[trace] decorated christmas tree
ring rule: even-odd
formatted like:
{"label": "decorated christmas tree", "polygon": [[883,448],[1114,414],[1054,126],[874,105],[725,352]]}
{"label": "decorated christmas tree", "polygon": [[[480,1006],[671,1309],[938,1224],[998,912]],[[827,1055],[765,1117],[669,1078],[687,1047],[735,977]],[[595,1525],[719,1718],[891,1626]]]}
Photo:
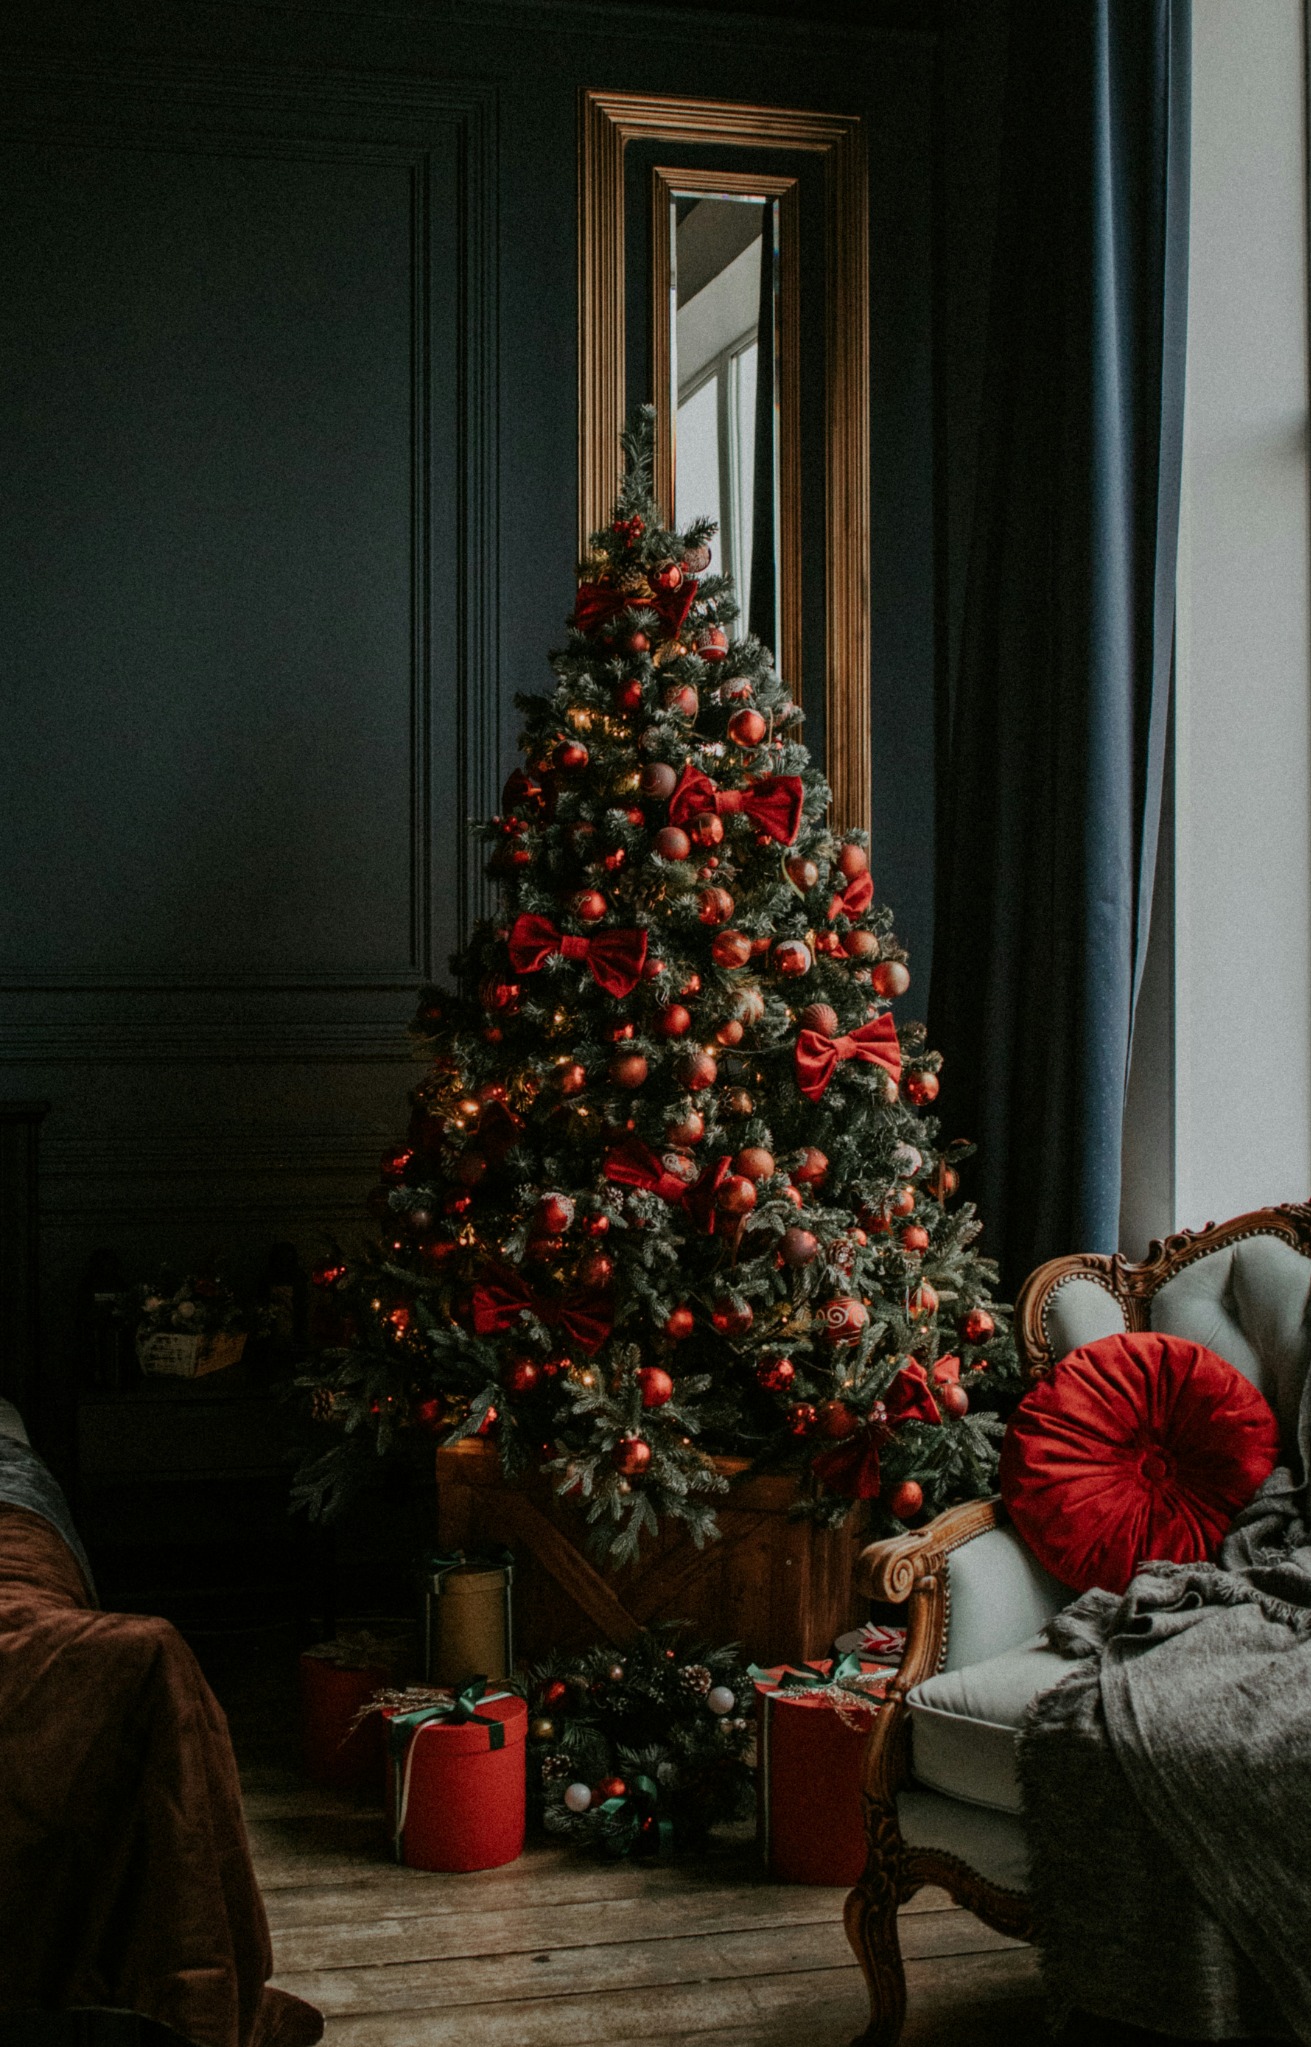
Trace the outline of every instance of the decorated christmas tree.
{"label": "decorated christmas tree", "polygon": [[940,1063],[918,1025],[893,1022],[911,979],[887,909],[876,905],[864,835],[831,827],[828,789],[800,740],[801,714],[756,638],[731,639],[732,589],[710,570],[713,525],[668,531],[651,498],[649,421],[626,439],[627,471],[612,525],[593,537],[552,690],[522,697],[524,763],[505,783],[502,813],[482,826],[502,904],[452,963],[456,989],[424,991],[415,1025],[427,1063],[405,1141],[386,1155],[373,1204],[383,1238],[362,1266],[333,1259],[316,1273],[335,1338],[308,1381],[323,1437],[300,1471],[299,1499],[332,1514],[368,1462],[416,1426],[451,1442],[473,1434],[495,1438],[508,1474],[546,1467],[560,1492],[586,1507],[596,1547],[623,1561],[668,1516],[711,1535],[724,1457],[797,1472],[807,1511],[835,1522],[862,1499],[885,1531],[991,1487],[999,1422],[971,1400],[1015,1385],[1015,1353],[969,1205],[952,1205],[964,1143],[940,1144],[932,1117]]}

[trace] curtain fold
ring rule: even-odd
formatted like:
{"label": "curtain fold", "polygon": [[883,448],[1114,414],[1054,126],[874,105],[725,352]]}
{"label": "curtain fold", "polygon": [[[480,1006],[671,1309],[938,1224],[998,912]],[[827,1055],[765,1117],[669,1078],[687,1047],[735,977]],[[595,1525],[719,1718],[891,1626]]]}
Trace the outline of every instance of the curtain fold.
{"label": "curtain fold", "polygon": [[1190,0],[1014,0],[1011,15],[1001,183],[965,613],[941,812],[931,1033],[946,1055],[944,1107],[981,1148],[970,1185],[1009,1289],[1042,1259],[1070,1250],[1113,1250],[1118,1229],[1122,1124],[1134,1011],[1148,939],[1169,708],[1181,463],[1187,271]]}

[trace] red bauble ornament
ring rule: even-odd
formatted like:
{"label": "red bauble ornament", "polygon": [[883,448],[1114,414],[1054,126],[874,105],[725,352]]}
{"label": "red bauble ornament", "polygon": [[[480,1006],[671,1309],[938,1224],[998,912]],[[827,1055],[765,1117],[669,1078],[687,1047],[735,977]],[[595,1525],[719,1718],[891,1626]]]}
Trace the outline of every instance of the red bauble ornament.
{"label": "red bauble ornament", "polygon": [[752,708],[745,708],[732,714],[728,722],[728,736],[735,743],[745,748],[756,748],[766,736],[768,722],[760,712]]}
{"label": "red bauble ornament", "polygon": [[502,1374],[503,1383],[512,1395],[523,1395],[532,1390],[539,1382],[540,1368],[536,1361],[526,1357],[520,1357],[509,1360]]}
{"label": "red bauble ornament", "polygon": [[680,1077],[688,1091],[699,1091],[713,1085],[718,1077],[718,1069],[714,1056],[703,1051],[691,1055],[680,1070]]}
{"label": "red bauble ornament", "polygon": [[736,1019],[730,1019],[718,1027],[715,1033],[716,1041],[727,1048],[732,1048],[741,1043],[744,1035],[744,1025]]}
{"label": "red bauble ornament", "polygon": [[809,1403],[798,1403],[789,1409],[787,1415],[787,1423],[790,1433],[799,1438],[810,1434],[816,1429],[818,1414],[816,1407]]}
{"label": "red bauble ornament", "polygon": [[949,1382],[944,1384],[935,1384],[934,1395],[939,1404],[947,1413],[957,1418],[963,1417],[969,1410],[970,1403],[968,1393],[959,1383]]}
{"label": "red bauble ornament", "polygon": [[598,890],[581,891],[573,897],[571,906],[576,916],[581,920],[587,922],[597,922],[606,916],[608,906],[606,899]]}
{"label": "red bauble ornament", "polygon": [[603,866],[606,871],[611,873],[616,872],[626,863],[627,856],[626,849],[621,846],[612,849],[603,856]]}
{"label": "red bauble ornament", "polygon": [[908,1305],[908,1311],[912,1319],[919,1319],[936,1313],[940,1303],[936,1289],[925,1280],[912,1292]]}
{"label": "red bauble ornament", "polygon": [[560,1091],[566,1097],[575,1095],[583,1091],[586,1085],[587,1076],[585,1068],[577,1062],[570,1062],[556,1070],[555,1078]]}
{"label": "red bauble ornament", "polygon": [[499,1419],[498,1409],[493,1405],[489,1405],[476,1428],[475,1433],[480,1436],[486,1436],[496,1425]]}
{"label": "red bauble ornament", "polygon": [[699,1143],[705,1133],[705,1123],[703,1117],[692,1109],[677,1122],[666,1126],[666,1140],[676,1148],[683,1149]]}
{"label": "red bauble ornament", "polygon": [[641,1087],[648,1077],[649,1067],[645,1057],[640,1054],[630,1053],[621,1056],[612,1061],[609,1070],[610,1079],[617,1085],[630,1090]]}
{"label": "red bauble ornament", "polygon": [[812,1030],[830,1037],[837,1036],[839,1028],[839,1021],[836,1011],[829,1005],[821,1003],[813,1003],[805,1006],[800,1013],[798,1021],[803,1029]]}
{"label": "red bauble ornament", "polygon": [[901,1185],[891,1197],[888,1204],[890,1214],[897,1217],[907,1216],[914,1212],[916,1198],[914,1190],[910,1185]]}
{"label": "red bauble ornament", "polygon": [[894,1516],[903,1521],[909,1521],[923,1506],[923,1489],[917,1482],[912,1480],[902,1480],[885,1495],[885,1504]]}
{"label": "red bauble ornament", "polygon": [[929,1232],[921,1224],[910,1224],[899,1232],[899,1241],[902,1248],[907,1254],[915,1256],[921,1255],[929,1248],[930,1240]]}
{"label": "red bauble ornament", "polygon": [[698,635],[696,641],[696,651],[705,662],[715,664],[726,658],[729,644],[727,632],[721,627],[716,625],[704,628]]}
{"label": "red bauble ornament", "polygon": [[797,1226],[792,1226],[784,1231],[779,1248],[785,1262],[790,1268],[799,1269],[811,1263],[819,1253],[819,1241],[813,1233]]}
{"label": "red bauble ornament", "polygon": [[797,1183],[819,1185],[828,1173],[829,1163],[827,1156],[816,1148],[810,1147],[804,1150],[800,1161],[792,1170],[792,1177]]}
{"label": "red bauble ornament", "polygon": [[610,1225],[608,1216],[603,1213],[595,1213],[587,1216],[582,1219],[581,1227],[586,1235],[594,1237],[605,1235],[609,1231]]}
{"label": "red bauble ornament", "polygon": [[789,878],[797,888],[804,892],[808,891],[816,885],[819,879],[819,870],[817,864],[810,858],[803,856],[796,856],[785,862],[785,870]]}
{"label": "red bauble ornament", "polygon": [[762,1146],[748,1146],[739,1151],[734,1161],[734,1170],[753,1181],[759,1181],[772,1177],[776,1169],[775,1156]]}
{"label": "red bauble ornament", "polygon": [[699,918],[702,923],[713,926],[725,924],[734,914],[734,901],[729,892],[721,887],[708,887],[699,892]]}
{"label": "red bauble ornament", "polygon": [[485,976],[479,983],[479,997],[485,1007],[492,1010],[510,1013],[517,1009],[521,998],[521,988],[519,984],[502,980],[495,976]]}
{"label": "red bauble ornament", "polygon": [[665,691],[665,708],[679,712],[690,720],[695,720],[699,710],[699,700],[696,690],[688,684],[673,685]]}
{"label": "red bauble ornament", "polygon": [[461,1156],[455,1168],[457,1178],[465,1186],[476,1186],[485,1176],[488,1169],[488,1162],[485,1157],[475,1151],[465,1151]]}
{"label": "red bauble ornament", "polygon": [[346,1275],[348,1268],[345,1262],[338,1260],[328,1260],[315,1267],[312,1274],[312,1283],[319,1288],[331,1288]]}
{"label": "red bauble ornament", "polygon": [[563,771],[576,772],[587,766],[590,757],[587,748],[576,740],[562,740],[555,749],[554,759],[557,766]]}
{"label": "red bauble ornament", "polygon": [[502,791],[502,807],[508,812],[523,808],[540,808],[543,797],[542,783],[522,769],[516,769],[508,776]]}
{"label": "red bauble ornament", "polygon": [[929,1070],[912,1072],[908,1074],[903,1084],[908,1099],[917,1106],[923,1106],[935,1100],[940,1090],[939,1078],[935,1072]]}
{"label": "red bauble ornament", "polygon": [[733,969],[745,965],[752,955],[752,941],[744,934],[731,928],[717,932],[711,946],[712,958],[719,967]]}
{"label": "red bauble ornament", "polygon": [[743,1175],[731,1175],[721,1184],[716,1197],[717,1206],[727,1214],[737,1216],[748,1214],[756,1206],[757,1198],[756,1187],[752,1180]]}
{"label": "red bauble ornament", "polygon": [[577,1271],[578,1283],[587,1289],[600,1289],[610,1284],[614,1273],[614,1261],[605,1251],[595,1250],[585,1255],[580,1262]]}
{"label": "red bauble ornament", "polygon": [[525,1249],[525,1257],[532,1262],[539,1264],[548,1264],[554,1261],[563,1250],[563,1238],[556,1236],[537,1236],[530,1239]]}
{"label": "red bauble ornament", "polygon": [[959,1176],[955,1169],[943,1161],[939,1161],[926,1181],[928,1191],[940,1202],[944,1202],[955,1194],[959,1187]]}
{"label": "red bauble ornament", "polygon": [[725,1109],[729,1115],[740,1118],[750,1117],[755,1111],[754,1097],[744,1089],[733,1089],[725,1099]]}
{"label": "red bauble ornament", "polygon": [[684,1035],[690,1029],[692,1020],[689,1010],[681,1004],[672,1004],[657,1012],[654,1022],[656,1034],[664,1038],[672,1038]]}
{"label": "red bauble ornament", "polygon": [[781,1358],[762,1365],[757,1372],[757,1379],[762,1388],[770,1392],[785,1393],[790,1389],[795,1379],[795,1367],[789,1358]]}
{"label": "red bauble ornament", "polygon": [[631,678],[616,684],[614,691],[614,701],[617,709],[623,712],[631,712],[641,707],[643,699],[643,685],[639,678]]}
{"label": "red bauble ornament", "polygon": [[688,836],[681,828],[674,826],[665,826],[657,832],[653,843],[655,852],[662,858],[673,861],[684,861],[691,853],[691,842]]}
{"label": "red bauble ornament", "polygon": [[616,1776],[602,1778],[594,1790],[594,1804],[613,1798],[621,1798],[627,1795],[626,1781]]}
{"label": "red bauble ornament", "polygon": [[725,1298],[715,1302],[712,1308],[712,1322],[715,1329],[721,1335],[732,1338],[744,1335],[751,1329],[754,1321],[754,1313],[750,1305],[744,1303],[740,1308]]}
{"label": "red bauble ornament", "polygon": [[724,836],[724,827],[721,819],[716,812],[707,811],[698,814],[692,821],[691,834],[697,844],[705,848],[712,848],[722,843]]}
{"label": "red bauble ornament", "polygon": [[821,1306],[817,1316],[821,1335],[827,1341],[837,1346],[845,1346],[855,1344],[868,1323],[868,1310],[863,1302],[852,1296],[835,1296]]}
{"label": "red bauble ornament", "polygon": [[467,1193],[458,1193],[453,1191],[447,1193],[443,1201],[444,1212],[449,1215],[462,1215],[468,1212],[472,1204],[472,1197]]}
{"label": "red bauble ornament", "polygon": [[876,933],[863,929],[854,929],[847,932],[842,941],[842,948],[847,957],[863,960],[876,959],[880,950],[880,941]]}
{"label": "red bauble ornament", "polygon": [[681,1341],[692,1334],[695,1325],[692,1311],[683,1304],[672,1310],[664,1326],[664,1332],[671,1341]]}
{"label": "red bauble ornament", "polygon": [[810,971],[812,964],[811,954],[806,944],[799,940],[783,940],[774,947],[773,959],[776,970],[787,977],[802,977]]}
{"label": "red bauble ornament", "polygon": [[415,1153],[411,1147],[395,1147],[383,1155],[380,1169],[384,1179],[392,1181],[402,1181]]}
{"label": "red bauble ornament", "polygon": [[556,1679],[548,1682],[543,1689],[542,1702],[547,1709],[557,1708],[564,1703],[568,1695],[568,1687],[562,1679]]}
{"label": "red bauble ornament", "polygon": [[839,851],[836,863],[840,871],[847,880],[853,880],[866,873],[869,865],[867,854],[861,845],[849,840],[843,844]]}
{"label": "red bauble ornament", "polygon": [[540,1198],[535,1209],[533,1227],[536,1234],[559,1235],[571,1226],[575,1215],[575,1202],[571,1197],[557,1193],[550,1193]]}
{"label": "red bauble ornament", "polygon": [[871,985],[877,994],[886,999],[894,999],[904,994],[910,986],[910,974],[904,963],[898,960],[881,960],[873,967],[871,975]]}
{"label": "red bauble ornament", "polygon": [[701,542],[687,549],[682,558],[682,565],[687,572],[694,575],[700,575],[709,567],[711,559],[711,548],[707,543]]}
{"label": "red bauble ornament", "polygon": [[441,1427],[445,1413],[445,1404],[440,1397],[432,1396],[416,1402],[412,1410],[412,1419],[415,1425],[429,1432],[435,1432]]}
{"label": "red bauble ornament", "polygon": [[649,636],[639,628],[627,633],[623,643],[627,652],[634,654],[639,654],[648,651],[650,644]]}
{"label": "red bauble ornament", "polygon": [[833,1440],[843,1440],[855,1434],[860,1426],[860,1419],[850,1406],[841,1400],[830,1399],[821,1403],[818,1410],[818,1432]]}
{"label": "red bauble ornament", "polygon": [[962,1339],[967,1343],[974,1345],[984,1345],[994,1336],[996,1327],[994,1319],[986,1310],[976,1308],[969,1311],[963,1319],[960,1327]]}
{"label": "red bauble ornament", "polygon": [[640,775],[640,787],[643,794],[652,800],[665,801],[673,794],[679,777],[673,767],[665,763],[652,763],[642,768]]}
{"label": "red bauble ornament", "polygon": [[[620,1439],[611,1452],[612,1463],[617,1471],[627,1477],[637,1476],[646,1471],[652,1460],[652,1448],[648,1442],[636,1435],[628,1435]],[[606,1796],[617,1796],[623,1793],[606,1792]]]}
{"label": "red bauble ornament", "polygon": [[648,1365],[639,1368],[636,1376],[644,1408],[655,1408],[666,1404],[673,1395],[673,1381],[670,1375],[660,1367]]}
{"label": "red bauble ornament", "polygon": [[684,571],[680,565],[674,562],[668,562],[657,568],[652,578],[655,587],[666,592],[671,592],[680,588],[684,578]]}

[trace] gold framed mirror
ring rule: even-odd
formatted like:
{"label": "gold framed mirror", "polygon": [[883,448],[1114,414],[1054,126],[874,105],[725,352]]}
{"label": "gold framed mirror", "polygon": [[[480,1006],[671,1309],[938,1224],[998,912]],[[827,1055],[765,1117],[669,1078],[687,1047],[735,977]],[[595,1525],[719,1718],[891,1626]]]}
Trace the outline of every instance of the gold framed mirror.
{"label": "gold framed mirror", "polygon": [[[579,247],[580,552],[609,514],[621,471],[619,433],[634,404],[653,398],[657,415],[656,490],[665,516],[685,519],[691,509],[679,487],[678,444],[683,423],[685,468],[694,429],[719,454],[712,516],[720,516],[724,564],[758,583],[767,536],[774,546],[773,642],[779,668],[800,702],[804,667],[823,675],[824,762],[839,828],[870,826],[868,191],[864,134],[855,116],[587,90],[582,94]],[[823,565],[802,547],[801,228],[797,178],[783,158],[800,152],[821,167],[823,184],[823,298],[823,446],[803,451],[823,479]],[[634,142],[673,145],[650,172],[650,390],[627,389],[626,148]],[[803,580],[818,573],[823,583],[823,652],[803,642]],[[751,153],[739,171],[696,164],[694,153],[727,148]],[[773,442],[756,441],[752,467],[743,420],[774,414]],[[772,523],[761,528],[757,485],[764,461],[772,467]],[[746,322],[744,290],[748,276],[760,288],[757,323]],[[713,481],[699,456],[702,490]],[[762,389],[766,348],[772,383]],[[754,528],[743,507],[754,499]]]}

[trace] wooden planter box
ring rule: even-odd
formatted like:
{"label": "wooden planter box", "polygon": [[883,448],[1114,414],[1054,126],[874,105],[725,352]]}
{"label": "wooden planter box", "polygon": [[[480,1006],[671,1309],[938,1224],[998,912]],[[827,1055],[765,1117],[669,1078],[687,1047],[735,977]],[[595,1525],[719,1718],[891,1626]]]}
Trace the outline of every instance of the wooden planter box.
{"label": "wooden planter box", "polygon": [[[536,1661],[554,1648],[570,1650],[607,1640],[623,1646],[650,1624],[681,1619],[712,1644],[741,1641],[748,1659],[764,1663],[794,1662],[828,1653],[835,1636],[865,1616],[853,1585],[853,1564],[866,1539],[859,1507],[841,1529],[830,1532],[787,1516],[797,1497],[796,1481],[783,1475],[743,1478],[715,1507],[722,1536],[699,1551],[677,1524],[644,1550],[637,1564],[616,1571],[599,1568],[585,1552],[587,1525],[582,1511],[556,1498],[548,1480],[538,1477],[510,1486],[502,1475],[495,1446],[471,1439],[437,1452],[439,1540],[443,1551],[509,1545],[516,1559],[513,1599],[516,1662]],[[720,1459],[716,1465],[730,1480],[747,1469],[740,1460]]]}

